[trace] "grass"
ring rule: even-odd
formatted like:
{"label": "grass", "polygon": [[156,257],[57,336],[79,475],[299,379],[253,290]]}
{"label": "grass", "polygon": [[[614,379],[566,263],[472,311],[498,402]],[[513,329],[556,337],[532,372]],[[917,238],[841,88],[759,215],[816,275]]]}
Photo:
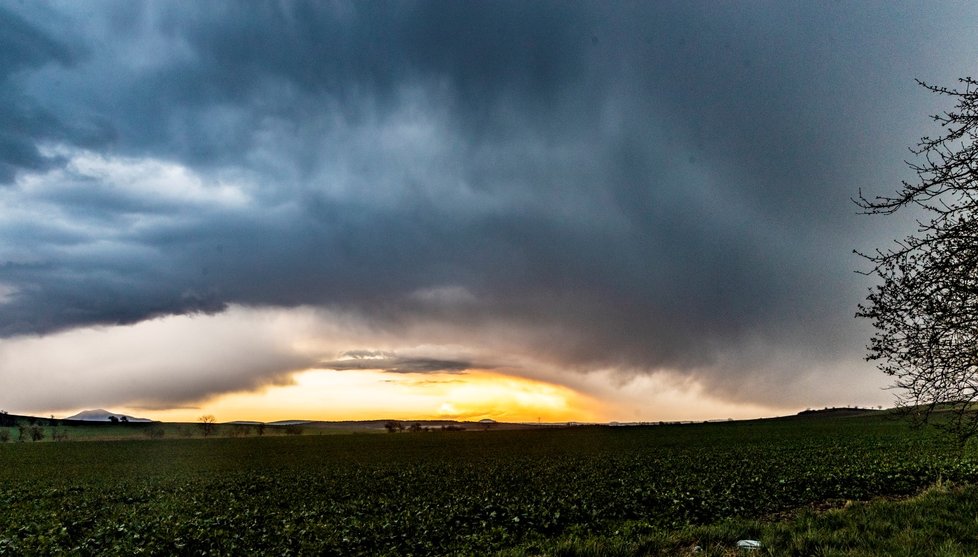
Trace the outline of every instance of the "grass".
{"label": "grass", "polygon": [[771,546],[779,548],[782,555],[867,556],[873,555],[908,556],[928,555],[939,556],[978,555],[978,488],[974,485],[958,485],[939,483],[917,496],[901,501],[878,500],[867,503],[855,503],[844,508],[830,510],[823,513],[804,513],[790,522],[770,526],[763,534]]}
{"label": "grass", "polygon": [[[500,552],[500,557],[629,557],[674,556],[721,557],[744,555],[843,557],[961,557],[978,555],[978,486],[940,482],[915,496],[897,500],[881,498],[865,502],[848,502],[839,508],[801,510],[790,517],[777,520],[727,519],[711,525],[687,527],[673,531],[644,530],[640,524],[632,524],[610,536],[566,537],[543,544],[533,544]],[[750,537],[761,542],[762,548],[756,551],[737,549],[736,541]]]}

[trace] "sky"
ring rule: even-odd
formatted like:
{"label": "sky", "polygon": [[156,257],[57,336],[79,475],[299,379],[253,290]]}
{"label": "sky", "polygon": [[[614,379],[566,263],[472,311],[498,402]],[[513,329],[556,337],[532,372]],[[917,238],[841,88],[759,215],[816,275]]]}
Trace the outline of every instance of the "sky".
{"label": "sky", "polygon": [[851,197],[890,193],[912,176],[905,164],[918,138],[939,133],[929,116],[952,107],[914,81],[953,86],[960,77],[976,75],[978,6],[969,2],[170,2],[0,2],[0,407],[10,412],[61,415],[98,407],[159,419],[190,420],[208,412],[221,420],[436,418],[530,421],[658,421],[768,416],[827,406],[887,406],[894,401],[888,378],[863,359],[871,329],[853,315],[872,283],[854,250],[870,251],[914,232],[910,215],[860,216]]}

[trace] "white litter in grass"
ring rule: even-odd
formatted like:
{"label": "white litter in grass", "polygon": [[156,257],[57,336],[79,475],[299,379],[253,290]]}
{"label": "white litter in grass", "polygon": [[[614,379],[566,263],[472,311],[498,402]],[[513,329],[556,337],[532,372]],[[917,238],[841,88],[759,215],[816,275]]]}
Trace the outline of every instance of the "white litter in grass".
{"label": "white litter in grass", "polygon": [[736,544],[737,548],[744,549],[755,550],[761,548],[761,543],[756,540],[743,539],[745,540],[739,540]]}

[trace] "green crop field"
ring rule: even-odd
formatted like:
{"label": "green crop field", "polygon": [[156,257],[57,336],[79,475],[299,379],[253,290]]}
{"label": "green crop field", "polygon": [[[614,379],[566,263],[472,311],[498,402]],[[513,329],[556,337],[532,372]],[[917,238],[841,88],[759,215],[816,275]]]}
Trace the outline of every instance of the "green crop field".
{"label": "green crop field", "polygon": [[934,485],[961,486],[978,479],[978,461],[960,454],[949,441],[928,431],[910,430],[904,423],[880,416],[796,418],[750,422],[618,428],[584,427],[553,430],[327,435],[0,444],[0,554],[151,555],[367,555],[604,554],[617,547],[625,554],[670,554],[703,539],[707,554],[742,537],[760,537],[765,544],[762,554],[813,554],[776,547],[791,538],[763,525],[797,517],[801,509],[840,507],[851,501],[912,496]]}

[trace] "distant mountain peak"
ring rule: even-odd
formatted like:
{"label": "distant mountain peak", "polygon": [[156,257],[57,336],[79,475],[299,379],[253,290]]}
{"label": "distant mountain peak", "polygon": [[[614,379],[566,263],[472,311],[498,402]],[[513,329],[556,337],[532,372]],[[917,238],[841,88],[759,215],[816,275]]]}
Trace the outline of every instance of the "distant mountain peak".
{"label": "distant mountain peak", "polygon": [[110,417],[114,416],[121,420],[124,416],[130,422],[150,422],[154,420],[134,417],[101,409],[94,409],[92,410],[85,410],[64,419],[68,420],[89,421],[110,421]]}

